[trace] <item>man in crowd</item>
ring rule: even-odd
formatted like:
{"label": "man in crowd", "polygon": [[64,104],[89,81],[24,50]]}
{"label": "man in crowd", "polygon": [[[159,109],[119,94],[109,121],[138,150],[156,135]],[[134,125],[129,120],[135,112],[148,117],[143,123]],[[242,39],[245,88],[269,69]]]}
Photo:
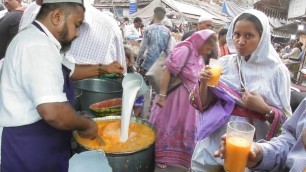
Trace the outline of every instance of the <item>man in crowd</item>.
{"label": "man in crowd", "polygon": [[219,57],[221,57],[227,55],[231,54],[230,53],[226,43],[226,37],[228,29],[222,28],[218,33],[218,42],[219,48],[218,46],[219,53],[218,51]]}
{"label": "man in crowd", "polygon": [[123,38],[125,38],[125,31],[129,23],[129,18],[128,17],[124,17],[122,22],[120,21],[121,22],[120,27],[120,29],[122,33]]}
{"label": "man in crowd", "polygon": [[68,164],[70,156],[70,151],[71,131],[77,130],[81,137],[93,139],[97,136],[97,126],[95,122],[83,118],[77,114],[68,102],[65,92],[64,80],[62,68],[62,57],[59,51],[70,45],[72,41],[77,37],[79,29],[84,19],[84,7],[81,0],[44,0],[42,7],[34,23],[19,33],[12,41],[8,47],[6,54],[1,77],[0,94],[0,126],[3,127],[1,151],[2,156],[1,163],[1,172],[21,171],[42,172],[68,171]]}
{"label": "man in crowd", "polygon": [[0,42],[1,40],[0,47],[0,60],[4,57],[6,49],[9,44],[13,38],[18,32],[18,28],[20,20],[24,10],[25,9],[21,7],[21,0],[5,0],[4,3],[5,7],[7,8],[8,12],[5,16],[0,19]]}
{"label": "man in crowd", "polygon": [[128,40],[133,40],[138,39],[142,37],[141,31],[142,19],[138,17],[137,16],[134,20],[132,25],[130,25],[126,26],[125,33],[125,38]]}
{"label": "man in crowd", "polygon": [[212,30],[213,28],[212,22],[212,18],[208,17],[207,17],[204,15],[202,15],[198,20],[197,30],[190,30],[184,33],[183,38],[185,39],[192,35],[195,32],[201,30],[209,29]]}
{"label": "man in crowd", "polygon": [[[165,52],[167,56],[170,52],[171,40],[171,34],[169,29],[163,25],[161,25],[161,21],[163,20],[166,13],[165,9],[162,7],[157,7],[154,9],[153,24],[149,26],[145,29],[143,39],[141,43],[140,49],[137,57],[137,61],[140,63],[141,59],[145,59],[141,65],[141,69],[140,69],[142,74],[146,73],[156,60],[162,52]],[[144,58],[143,56],[145,51],[147,51],[146,55]]]}
{"label": "man in crowd", "polygon": [[198,31],[201,30],[209,29],[211,30],[213,29],[212,18],[210,17],[208,17],[204,15],[202,15],[198,20]]}
{"label": "man in crowd", "polygon": [[[204,15],[202,15],[198,20],[198,26],[197,31],[202,30],[208,29],[212,30],[213,29],[213,25],[212,21],[213,22],[212,18]],[[214,58],[214,59],[218,58],[218,54],[217,53],[218,47],[215,48],[217,49],[212,50],[211,54],[210,54],[206,57],[205,58],[205,64],[208,64],[210,58]],[[182,36],[182,40],[184,40],[188,38],[190,36],[195,32],[196,32],[195,30],[192,30],[188,31]]]}
{"label": "man in crowd", "polygon": [[[247,164],[247,167],[253,170],[267,171],[274,172],[286,171],[299,172],[305,172],[306,168],[306,99],[304,99],[296,110],[293,114],[292,117],[285,122],[282,128],[282,132],[279,136],[274,138],[270,141],[266,141],[262,140],[257,143],[253,143]],[[215,157],[219,157],[224,158],[226,153],[225,147],[226,137],[227,136],[223,136],[222,138],[220,150],[214,153]]]}

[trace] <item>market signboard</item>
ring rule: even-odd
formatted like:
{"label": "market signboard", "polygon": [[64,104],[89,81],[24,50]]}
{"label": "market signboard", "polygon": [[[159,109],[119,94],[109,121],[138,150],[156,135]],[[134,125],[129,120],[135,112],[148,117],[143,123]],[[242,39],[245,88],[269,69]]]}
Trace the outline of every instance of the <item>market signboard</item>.
{"label": "market signboard", "polygon": [[137,12],[137,0],[130,0],[129,9],[129,14],[133,14],[133,13]]}

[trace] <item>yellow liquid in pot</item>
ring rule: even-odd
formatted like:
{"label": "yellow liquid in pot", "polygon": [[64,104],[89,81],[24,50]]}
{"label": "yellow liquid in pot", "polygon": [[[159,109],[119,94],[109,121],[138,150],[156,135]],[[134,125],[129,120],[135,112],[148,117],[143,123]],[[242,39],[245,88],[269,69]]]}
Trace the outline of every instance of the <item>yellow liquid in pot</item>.
{"label": "yellow liquid in pot", "polygon": [[104,146],[101,146],[95,139],[93,140],[83,138],[76,134],[76,141],[80,144],[88,148],[93,149],[101,149],[107,153],[117,153],[130,152],[140,150],[152,144],[155,140],[155,134],[153,130],[149,127],[143,124],[131,122],[129,128],[128,139],[125,143],[120,141],[120,120],[107,120],[103,121],[97,121],[98,127],[98,133],[100,137],[104,140],[105,144]]}

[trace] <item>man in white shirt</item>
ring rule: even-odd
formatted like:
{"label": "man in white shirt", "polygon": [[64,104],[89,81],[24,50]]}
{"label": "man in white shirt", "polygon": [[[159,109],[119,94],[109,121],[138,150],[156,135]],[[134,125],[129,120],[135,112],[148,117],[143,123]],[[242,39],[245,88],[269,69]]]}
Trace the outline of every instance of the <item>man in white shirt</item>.
{"label": "man in white shirt", "polygon": [[[108,65],[116,61],[122,66],[126,69],[125,54],[124,56],[123,41],[122,34],[119,27],[114,19],[105,14],[98,10],[90,4],[90,2],[86,0],[84,4],[86,10],[85,13],[85,18],[83,23],[80,28],[79,35],[73,42],[69,51],[66,52],[66,57],[70,62],[78,64],[99,64]],[[25,13],[22,18],[34,18],[31,16],[35,16],[35,11],[39,11],[40,6],[37,6],[34,13]],[[25,25],[19,27],[27,27],[26,23]],[[28,22],[29,25],[32,22]]]}
{"label": "man in white shirt", "polygon": [[0,80],[0,126],[3,127],[1,151],[2,156],[1,163],[1,172],[21,171],[42,172],[68,171],[68,164],[70,156],[70,151],[71,131],[76,130],[82,137],[93,139],[97,136],[97,126],[95,122],[82,118],[76,113],[68,102],[65,92],[63,72],[62,57],[60,53],[61,48],[70,44],[72,40],[76,38],[80,26],[84,19],[84,8],[82,4],[82,0],[44,0],[42,7],[34,23],[19,33],[12,41],[7,50]]}
{"label": "man in white shirt", "polygon": [[133,22],[133,24],[126,27],[125,32],[125,36],[127,40],[132,40],[139,39],[142,35],[141,36],[141,31],[142,19],[138,17],[136,17]]}

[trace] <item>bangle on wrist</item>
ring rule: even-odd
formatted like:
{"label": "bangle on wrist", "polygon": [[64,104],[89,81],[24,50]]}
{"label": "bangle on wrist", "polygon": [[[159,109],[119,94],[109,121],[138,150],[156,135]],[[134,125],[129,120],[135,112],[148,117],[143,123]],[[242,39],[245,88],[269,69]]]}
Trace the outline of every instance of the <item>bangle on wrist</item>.
{"label": "bangle on wrist", "polygon": [[104,73],[102,68],[102,64],[99,64],[98,67],[98,71],[99,75],[105,74]]}
{"label": "bangle on wrist", "polygon": [[163,97],[167,97],[167,95],[163,94],[159,94],[159,96]]}
{"label": "bangle on wrist", "polygon": [[274,113],[275,113],[273,108],[271,108],[270,112],[266,114],[265,113],[265,118],[266,120],[270,120],[274,118]]}

